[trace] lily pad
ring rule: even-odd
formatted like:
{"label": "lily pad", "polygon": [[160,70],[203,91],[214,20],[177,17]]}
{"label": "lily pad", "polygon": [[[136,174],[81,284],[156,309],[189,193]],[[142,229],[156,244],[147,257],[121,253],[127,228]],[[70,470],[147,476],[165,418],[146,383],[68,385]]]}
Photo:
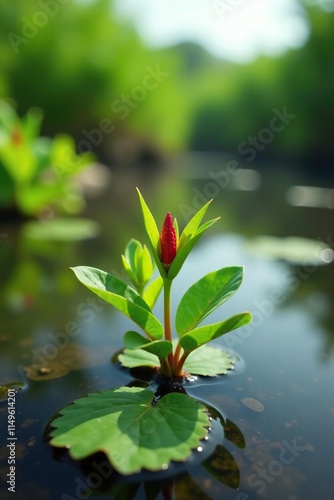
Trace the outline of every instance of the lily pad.
{"label": "lily pad", "polygon": [[3,385],[0,385],[0,402],[4,401],[8,399],[8,392],[11,391],[17,392],[24,387],[24,384],[21,382],[17,382],[15,383],[11,383]]}
{"label": "lily pad", "polygon": [[319,240],[315,240],[299,237],[290,237],[282,238],[270,236],[261,236],[248,241],[248,247],[251,252],[261,255],[274,260],[283,260],[293,264],[314,265],[322,265],[330,263],[333,259],[333,250],[324,242]]}
{"label": "lily pad", "polygon": [[[215,376],[224,374],[234,366],[234,360],[230,354],[216,347],[208,346],[202,346],[191,353],[186,360],[184,366],[184,371],[194,375],[209,376]],[[140,349],[125,349],[122,354],[120,354],[118,358],[123,367],[132,368],[143,366],[147,366],[155,368],[160,368],[159,358],[153,354]]]}
{"label": "lily pad", "polygon": [[125,349],[120,355],[119,353],[118,359],[122,366],[127,367],[125,368],[147,367],[159,368],[160,364],[159,360],[157,356],[142,349]]}
{"label": "lily pad", "polygon": [[136,387],[122,387],[115,390],[105,390],[77,400],[60,412],[61,416],[55,419],[51,425],[56,428],[51,433],[51,445],[68,448],[73,459],[81,459],[100,451],[104,452],[115,470],[126,476],[144,469],[155,471],[166,469],[171,461],[185,461],[191,453],[207,435],[210,422],[205,406],[186,395],[179,393],[169,393],[152,406],[154,395],[150,390]]}
{"label": "lily pad", "polygon": [[34,221],[26,223],[24,227],[24,235],[29,238],[36,239],[59,241],[78,241],[96,237],[99,232],[99,227],[96,222],[88,219],[80,218],[55,218],[55,219],[39,221]]}
{"label": "lily pad", "polygon": [[217,347],[207,346],[202,346],[190,354],[186,360],[184,366],[184,370],[194,375],[209,376],[215,376],[224,374],[233,367],[235,361],[230,354]]}

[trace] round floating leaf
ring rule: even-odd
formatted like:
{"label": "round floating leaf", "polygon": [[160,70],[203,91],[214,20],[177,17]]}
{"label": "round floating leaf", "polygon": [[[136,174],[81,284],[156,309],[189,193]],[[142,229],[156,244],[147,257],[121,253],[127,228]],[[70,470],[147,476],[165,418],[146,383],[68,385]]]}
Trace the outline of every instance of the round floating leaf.
{"label": "round floating leaf", "polygon": [[[193,375],[210,376],[215,376],[225,374],[227,370],[233,368],[234,360],[230,355],[219,348],[208,346],[203,346],[191,353],[186,360],[184,366],[184,371]],[[129,368],[134,368],[144,366],[155,368],[159,368],[160,365],[158,357],[141,349],[125,349],[123,353],[119,355],[118,359],[123,366]]]}
{"label": "round floating leaf", "polygon": [[84,398],[79,399],[61,411],[61,416],[52,422],[53,427],[51,445],[59,447],[67,447],[73,459],[81,459],[100,451],[104,452],[115,469],[122,474],[127,475],[135,473],[144,468],[154,472],[166,468],[171,461],[184,461],[206,436],[210,422],[204,406],[188,396],[180,393],[169,393],[152,406],[154,395],[150,390],[134,387],[122,387],[115,390],[107,390],[91,394]]}
{"label": "round floating leaf", "polygon": [[156,368],[160,367],[160,363],[158,357],[155,355],[141,349],[124,349],[123,353],[118,356],[118,360],[124,367],[129,368],[134,368],[138,367],[145,366]]}
{"label": "round floating leaf", "polygon": [[138,333],[134,331],[128,331],[124,336],[123,340],[125,348],[132,349],[142,349],[159,357],[160,358],[166,358],[171,351],[173,347],[170,341],[163,340],[153,341],[149,341],[144,337]]}
{"label": "round floating leaf", "polygon": [[9,391],[17,393],[18,391],[24,387],[24,383],[20,382],[15,382],[17,383],[9,383],[4,385],[0,385],[0,402],[7,400],[8,400],[9,395]]}
{"label": "round floating leaf", "polygon": [[253,252],[267,257],[271,259],[281,259],[293,264],[314,265],[316,264],[321,265],[331,262],[333,259],[333,252],[325,242],[299,237],[288,237],[282,238],[270,236],[260,236],[249,241],[248,248]]}
{"label": "round floating leaf", "polygon": [[162,338],[163,334],[163,327],[156,317],[152,313],[149,307],[136,291],[128,285],[114,276],[96,268],[81,266],[71,268],[80,282],[97,295],[107,302],[111,304],[121,312],[130,318],[144,330],[152,340],[158,340]]}
{"label": "round floating leaf", "polygon": [[184,371],[188,372],[193,375],[210,376],[215,376],[224,374],[234,366],[234,360],[230,354],[218,348],[210,346],[203,346],[191,353],[186,360],[184,366]]}
{"label": "round floating leaf", "polygon": [[226,267],[214,272],[209,273],[190,287],[182,298],[178,307],[176,315],[176,330],[180,336],[193,329],[211,313],[230,298],[238,289],[242,283],[243,275],[243,267]]}
{"label": "round floating leaf", "polygon": [[95,237],[99,231],[99,227],[96,222],[88,219],[72,218],[57,218],[49,220],[28,222],[24,226],[24,235],[29,238],[46,240],[63,241],[76,241]]}

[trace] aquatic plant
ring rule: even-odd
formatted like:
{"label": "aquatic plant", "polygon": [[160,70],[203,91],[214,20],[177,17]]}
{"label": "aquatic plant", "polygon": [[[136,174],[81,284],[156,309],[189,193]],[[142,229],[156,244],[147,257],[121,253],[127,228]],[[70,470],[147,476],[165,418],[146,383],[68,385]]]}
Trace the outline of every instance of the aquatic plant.
{"label": "aquatic plant", "polygon": [[[73,268],[76,278],[90,290],[134,321],[143,332],[129,331],[124,334],[124,350],[118,357],[121,364],[129,368],[151,365],[169,390],[159,391],[159,381],[155,382],[156,392],[143,387],[122,387],[93,394],[75,401],[60,412],[61,416],[52,421],[52,445],[69,448],[72,457],[79,459],[101,450],[106,454],[114,468],[122,474],[132,474],[144,468],[152,471],[161,470],[172,461],[184,461],[207,435],[210,424],[209,415],[205,405],[188,396],[180,385],[188,375],[215,376],[225,373],[233,364],[233,357],[219,348],[207,346],[208,342],[251,322],[250,312],[242,312],[217,323],[199,326],[205,318],[230,298],[240,287],[243,277],[243,267],[228,267],[209,273],[191,286],[183,296],[176,310],[175,320],[176,340],[172,335],[171,308],[171,295],[172,285],[190,252],[201,237],[219,218],[201,224],[211,201],[201,208],[187,224],[180,235],[177,222],[168,212],[160,231],[142,195],[138,189],[139,198],[151,252],[146,246],[133,239],[127,244],[122,260],[125,271],[131,281],[131,285],[114,275],[95,268],[82,266]],[[163,325],[152,310],[161,291],[163,291],[164,318]],[[155,264],[160,275],[153,279]]]}
{"label": "aquatic plant", "polygon": [[42,120],[42,111],[37,108],[30,109],[24,117],[20,118],[12,107],[4,101],[0,101],[0,210],[11,211],[22,216],[35,217],[41,215],[45,209],[50,208],[57,212],[76,213],[83,209],[84,199],[74,180],[78,172],[90,165],[94,159],[92,155],[87,153],[77,154],[74,141],[69,135],[61,134],[52,139],[40,136],[40,132]]}

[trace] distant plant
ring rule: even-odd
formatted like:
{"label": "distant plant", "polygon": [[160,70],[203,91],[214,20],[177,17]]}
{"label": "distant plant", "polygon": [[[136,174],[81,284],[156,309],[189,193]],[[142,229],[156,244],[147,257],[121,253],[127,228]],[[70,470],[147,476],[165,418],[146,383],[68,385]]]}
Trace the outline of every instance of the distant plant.
{"label": "distant plant", "polygon": [[20,118],[12,107],[4,101],[0,101],[0,210],[14,211],[26,216],[39,216],[45,208],[51,207],[57,211],[76,213],[83,208],[83,198],[78,188],[74,182],[75,175],[93,162],[93,156],[89,154],[76,155],[74,139],[67,135],[58,135],[53,139],[39,136],[42,118],[42,112],[36,108],[30,109],[24,117]]}
{"label": "distant plant", "polygon": [[[145,225],[154,261],[147,247],[134,239],[129,242],[122,257],[124,268],[131,281],[131,286],[113,275],[95,268],[81,266],[72,268],[77,277],[86,287],[130,318],[141,328],[145,336],[132,330],[124,334],[125,351],[117,357],[122,365],[129,368],[148,366],[155,367],[160,374],[155,383],[156,392],[140,387],[122,387],[93,394],[78,400],[60,412],[61,416],[52,421],[51,445],[69,448],[72,458],[80,459],[101,450],[105,452],[114,468],[122,474],[132,474],[144,468],[154,471],[166,468],[171,460],[184,461],[207,435],[210,424],[208,412],[205,406],[191,398],[185,393],[175,392],[175,385],[186,379],[188,373],[205,376],[214,376],[225,373],[234,363],[232,356],[219,348],[205,346],[208,342],[251,322],[251,313],[244,312],[214,324],[198,326],[207,316],[231,297],[241,285],[243,274],[243,267],[227,267],[208,274],[192,285],[182,298],[176,312],[175,327],[179,339],[173,341],[172,337],[170,296],[172,283],[193,247],[201,237],[218,219],[201,224],[210,202],[200,209],[185,227],[180,237],[176,220],[168,213],[160,231],[142,195],[138,190]],[[153,313],[152,309],[162,289],[164,293],[164,326]],[[169,382],[169,392],[161,397],[159,386],[161,379]],[[161,276],[151,281],[155,263]]]}

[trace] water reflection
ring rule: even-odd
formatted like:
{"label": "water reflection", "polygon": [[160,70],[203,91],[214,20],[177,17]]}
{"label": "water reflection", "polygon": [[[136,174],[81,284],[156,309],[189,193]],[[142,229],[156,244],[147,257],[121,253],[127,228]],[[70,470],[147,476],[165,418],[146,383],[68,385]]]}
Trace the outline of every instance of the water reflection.
{"label": "water reflection", "polygon": [[[257,314],[252,329],[223,337],[220,344],[238,353],[245,361],[244,369],[231,374],[221,383],[200,385],[192,395],[218,408],[225,417],[224,438],[219,443],[236,461],[239,471],[240,491],[252,499],[258,496],[249,478],[277,458],[280,443],[298,441],[306,450],[271,483],[266,484],[266,497],[272,500],[287,498],[327,498],[331,488],[332,449],[329,438],[333,427],[333,410],[334,290],[333,264],[326,265],[333,257],[333,245],[331,211],[291,206],[284,199],[288,181],[280,177],[269,184],[262,183],[257,192],[221,190],[214,201],[210,217],[222,214],[222,221],[215,237],[203,240],[182,271],[182,279],[175,283],[173,309],[189,285],[206,273],[228,265],[246,265],[245,281],[240,291],[212,321],[218,321],[240,310],[250,308]],[[0,230],[9,236],[0,242],[2,316],[0,380],[1,385],[18,382],[18,365],[32,365],[32,349],[42,349],[51,340],[48,334],[62,332],[67,322],[76,321],[82,332],[69,347],[68,359],[71,371],[59,378],[24,379],[26,386],[17,393],[20,435],[18,491],[28,498],[61,498],[65,493],[75,498],[91,488],[91,495],[104,496],[113,488],[114,498],[152,498],[156,490],[162,499],[172,489],[176,498],[223,498],[236,500],[238,492],[217,480],[199,464],[191,466],[172,479],[142,483],[121,483],[118,476],[113,474],[111,483],[105,480],[98,493],[86,480],[88,471],[93,471],[91,460],[79,465],[70,459],[66,450],[52,459],[49,446],[41,443],[41,433],[49,417],[71,401],[90,392],[128,384],[134,373],[115,369],[109,359],[121,346],[122,335],[130,325],[108,307],[90,322],[79,316],[77,307],[87,299],[87,293],[78,286],[68,270],[69,265],[90,265],[111,270],[118,262],[125,243],[132,236],[144,240],[140,217],[136,215],[137,201],[133,199],[134,183],[141,184],[138,178],[130,184],[116,181],[114,191],[105,199],[95,201],[92,211],[103,228],[98,238],[81,243],[23,241],[14,226]],[[294,258],[283,260],[282,253],[268,258],[261,252],[250,253],[248,243],[260,234],[278,237],[301,236],[310,240],[327,242],[320,254],[323,264],[310,267]],[[204,188],[201,178],[186,185],[169,179],[160,185],[148,186],[150,205],[162,220],[167,205],[178,217],[185,203],[193,208],[194,186],[203,194]],[[238,483],[236,469],[227,458],[221,461],[227,465],[226,476],[231,485]],[[261,402],[265,409],[258,414],[241,401],[249,398]],[[6,449],[0,449],[0,472],[7,471]],[[1,425],[6,428],[5,400],[0,407]],[[234,423],[242,432],[248,447],[243,448],[241,434],[233,429]],[[229,456],[219,449],[217,459]],[[161,317],[162,308],[157,304],[157,315]]]}
{"label": "water reflection", "polygon": [[330,189],[326,188],[310,186],[294,186],[289,188],[286,194],[286,198],[289,203],[294,206],[299,207],[306,207],[321,208],[334,209],[334,189]]}

